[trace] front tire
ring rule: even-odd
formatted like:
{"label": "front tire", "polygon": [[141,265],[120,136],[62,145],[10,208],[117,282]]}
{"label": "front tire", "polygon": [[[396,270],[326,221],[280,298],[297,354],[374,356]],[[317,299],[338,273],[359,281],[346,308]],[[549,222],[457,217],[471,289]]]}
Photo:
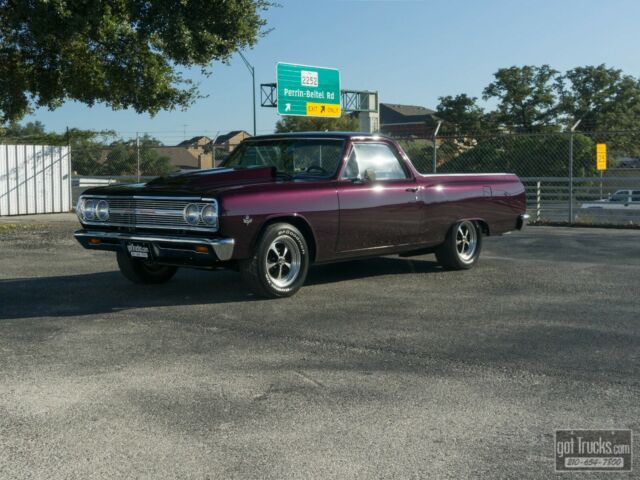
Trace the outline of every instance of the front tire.
{"label": "front tire", "polygon": [[258,241],[253,256],[249,259],[241,261],[239,265],[241,276],[249,288],[258,295],[268,298],[279,298],[291,296],[297,292],[305,282],[309,265],[309,252],[305,238],[297,228],[290,224],[284,223],[277,223],[268,226]]}
{"label": "front tire", "polygon": [[445,268],[455,270],[471,269],[477,262],[481,251],[482,243],[482,233],[478,225],[474,222],[466,220],[454,225],[449,231],[444,243],[436,249],[436,257],[439,264]]}
{"label": "front tire", "polygon": [[150,264],[138,259],[133,259],[123,252],[117,252],[117,262],[120,270],[124,277],[135,283],[142,284],[159,284],[164,283],[171,279],[177,271],[177,267]]}

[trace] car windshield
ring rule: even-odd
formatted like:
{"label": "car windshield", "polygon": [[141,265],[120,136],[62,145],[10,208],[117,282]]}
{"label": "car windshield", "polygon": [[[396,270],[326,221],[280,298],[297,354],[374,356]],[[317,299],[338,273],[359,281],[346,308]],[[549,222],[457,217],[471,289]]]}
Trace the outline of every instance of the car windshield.
{"label": "car windshield", "polygon": [[316,178],[328,178],[334,176],[339,167],[343,152],[344,140],[322,139],[305,140],[301,139],[276,139],[269,140],[245,141],[238,146],[222,166],[229,167],[253,168],[258,167],[275,167],[278,173],[297,178],[311,177]]}

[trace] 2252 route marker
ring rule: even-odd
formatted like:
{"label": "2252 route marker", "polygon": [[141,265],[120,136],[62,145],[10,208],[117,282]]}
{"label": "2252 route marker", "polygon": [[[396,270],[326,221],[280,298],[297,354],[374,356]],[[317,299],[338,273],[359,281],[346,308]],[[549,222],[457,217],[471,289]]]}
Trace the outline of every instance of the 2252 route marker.
{"label": "2252 route marker", "polygon": [[277,110],[279,115],[326,117],[341,117],[340,92],[340,78],[338,69],[334,69],[283,63],[277,63],[277,85],[278,95]]}

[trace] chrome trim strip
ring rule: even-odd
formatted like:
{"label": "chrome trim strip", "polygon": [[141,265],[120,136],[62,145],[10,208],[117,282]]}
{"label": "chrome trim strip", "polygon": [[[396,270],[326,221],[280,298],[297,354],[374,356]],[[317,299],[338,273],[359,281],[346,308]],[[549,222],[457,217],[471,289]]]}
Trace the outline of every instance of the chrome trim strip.
{"label": "chrome trim strip", "polygon": [[81,222],[83,225],[94,226],[120,227],[149,229],[160,229],[175,230],[192,231],[216,233],[218,229],[217,227],[213,227],[205,228],[207,227],[179,226],[163,225],[141,224],[122,223],[100,222],[83,221]]}
{"label": "chrome trim strip", "polygon": [[148,242],[170,243],[179,244],[205,244],[210,246],[214,251],[217,257],[223,261],[230,260],[233,254],[235,243],[234,238],[227,238],[213,239],[190,237],[180,237],[156,235],[134,234],[115,232],[95,231],[79,230],[74,233],[74,238],[94,238]]}
{"label": "chrome trim strip", "polygon": [[91,198],[101,198],[108,199],[110,198],[116,200],[120,199],[124,199],[131,200],[129,199],[142,200],[167,200],[190,201],[216,201],[215,199],[211,199],[207,198],[206,200],[199,196],[182,197],[160,196],[131,195],[104,195],[84,194],[80,197]]}

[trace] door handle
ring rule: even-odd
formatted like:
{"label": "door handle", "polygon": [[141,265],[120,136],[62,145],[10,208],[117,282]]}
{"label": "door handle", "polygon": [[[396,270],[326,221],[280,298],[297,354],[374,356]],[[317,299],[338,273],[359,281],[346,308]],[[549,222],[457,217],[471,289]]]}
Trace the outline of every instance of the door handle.
{"label": "door handle", "polygon": [[420,189],[417,187],[409,187],[411,188],[406,188],[407,193],[408,192],[410,192],[414,193],[418,191]]}

